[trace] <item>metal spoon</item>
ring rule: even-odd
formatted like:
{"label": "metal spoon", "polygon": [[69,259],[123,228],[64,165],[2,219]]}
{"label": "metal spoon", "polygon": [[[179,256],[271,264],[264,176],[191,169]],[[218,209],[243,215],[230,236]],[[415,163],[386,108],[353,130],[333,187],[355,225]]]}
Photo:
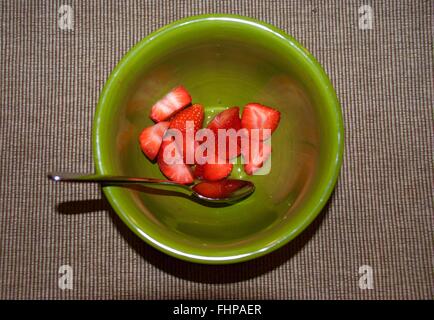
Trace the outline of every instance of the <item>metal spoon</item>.
{"label": "metal spoon", "polygon": [[192,197],[208,202],[217,203],[233,203],[245,198],[255,191],[255,187],[253,183],[245,180],[228,179],[212,182],[200,182],[193,185],[186,185],[167,180],[148,178],[121,176],[86,174],[87,175],[72,173],[49,173],[48,178],[54,181],[67,182],[92,183],[128,185],[127,184],[144,185],[153,184],[178,187],[188,191]]}

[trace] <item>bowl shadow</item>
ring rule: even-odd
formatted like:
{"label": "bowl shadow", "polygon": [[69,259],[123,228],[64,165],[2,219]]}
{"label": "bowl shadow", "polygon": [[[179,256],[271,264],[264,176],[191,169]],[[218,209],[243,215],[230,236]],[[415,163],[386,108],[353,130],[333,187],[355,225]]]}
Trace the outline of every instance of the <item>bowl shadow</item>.
{"label": "bowl shadow", "polygon": [[130,247],[147,262],[164,272],[171,275],[185,280],[202,283],[215,284],[235,283],[248,280],[265,274],[277,268],[296,255],[311,239],[322,223],[328,211],[328,208],[334,193],[331,196],[324,208],[316,218],[301,234],[284,246],[264,256],[249,261],[226,265],[209,265],[192,263],[175,258],[161,252],[146,243],[133,233],[122,221],[111,207],[108,201],[102,192],[102,199],[74,201],[65,202],[58,204],[56,208],[58,213],[63,214],[82,214],[99,211],[107,211],[113,223]]}

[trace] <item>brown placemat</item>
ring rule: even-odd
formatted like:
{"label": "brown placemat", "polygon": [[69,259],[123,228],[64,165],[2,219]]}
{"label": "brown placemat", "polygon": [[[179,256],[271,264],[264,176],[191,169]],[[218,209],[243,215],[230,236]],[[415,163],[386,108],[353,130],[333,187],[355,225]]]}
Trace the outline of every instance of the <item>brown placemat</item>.
{"label": "brown placemat", "polygon": [[[237,1],[223,0],[173,1],[11,1],[1,1],[0,102],[1,174],[0,203],[0,298],[74,298],[96,299],[119,298],[145,299],[176,298],[255,298],[272,299],[329,298],[348,299],[353,298],[430,299],[434,298],[433,253],[433,129],[432,116],[433,94],[433,6],[431,1]],[[212,12],[235,13],[254,17],[273,24],[294,36],[310,50],[324,66],[336,88],[342,107],[346,130],[346,150],[341,176],[331,201],[316,221],[296,240],[274,253],[250,262],[232,266],[204,266],[191,264],[168,257],[145,244],[124,226],[95,186],[72,185],[60,187],[45,179],[45,173],[51,170],[85,172],[93,171],[91,136],[92,120],[99,93],[111,70],[132,45],[151,32],[181,17]],[[58,9],[64,3],[73,8],[74,30],[65,31],[58,28]],[[60,265],[70,265],[73,269],[73,290],[60,290],[58,285]],[[364,4],[372,5],[372,30],[360,30],[358,8]],[[373,290],[359,288],[359,268],[362,264],[372,266]]]}

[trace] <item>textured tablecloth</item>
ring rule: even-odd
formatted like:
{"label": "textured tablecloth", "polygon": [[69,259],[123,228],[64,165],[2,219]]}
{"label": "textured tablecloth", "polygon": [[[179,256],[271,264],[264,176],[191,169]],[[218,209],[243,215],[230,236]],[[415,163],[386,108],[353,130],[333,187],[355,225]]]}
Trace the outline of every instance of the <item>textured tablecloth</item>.
{"label": "textured tablecloth", "polygon": [[[123,298],[140,299],[186,298],[339,299],[389,298],[394,299],[434,298],[433,240],[433,1],[251,1],[209,0],[187,1],[4,1],[0,3],[1,20],[0,89],[1,186],[0,192],[0,298],[97,299]],[[97,186],[73,185],[56,185],[46,179],[45,173],[51,170],[85,172],[93,171],[91,136],[92,120],[100,91],[112,68],[135,43],[153,31],[179,18],[213,12],[242,14],[274,24],[296,38],[313,53],[329,74],[341,102],[346,131],[346,147],[342,172],[334,194],[323,212],[301,236],[278,251],[251,262],[230,266],[207,266],[190,264],[167,256],[148,246],[126,228],[109,206]],[[72,8],[73,30],[61,30],[58,21],[58,9],[64,3]],[[70,265],[73,271],[73,289],[61,290],[58,285],[61,265]],[[359,267],[369,265],[373,273],[373,289],[362,290],[359,285]],[[372,29],[359,29],[366,21],[358,10],[364,4],[372,7]]]}

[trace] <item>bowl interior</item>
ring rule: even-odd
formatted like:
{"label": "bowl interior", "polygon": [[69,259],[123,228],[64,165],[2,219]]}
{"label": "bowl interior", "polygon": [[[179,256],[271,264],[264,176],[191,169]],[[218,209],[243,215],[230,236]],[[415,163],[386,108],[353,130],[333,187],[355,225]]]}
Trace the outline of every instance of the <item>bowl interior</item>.
{"label": "bowl interior", "polygon": [[302,230],[316,215],[327,199],[335,181],[340,159],[341,122],[337,102],[330,84],[323,72],[306,51],[295,42],[272,27],[245,18],[210,16],[193,18],[168,26],[139,43],[120,63],[107,83],[100,100],[95,121],[95,152],[97,171],[112,174],[164,178],[157,165],[148,161],[139,148],[138,135],[144,127],[152,125],[149,115],[152,105],[175,85],[183,84],[191,94],[194,102],[203,104],[206,110],[205,124],[217,113],[231,106],[243,107],[246,103],[257,102],[274,107],[281,112],[281,121],[271,140],[272,149],[271,170],[267,175],[247,176],[240,165],[235,165],[231,177],[252,180],[258,189],[247,199],[231,206],[208,206],[188,199],[176,190],[167,191],[152,187],[140,188],[106,187],[104,191],[121,218],[140,236],[153,245],[177,257],[200,262],[229,262],[243,260],[259,255],[279,246]]}

